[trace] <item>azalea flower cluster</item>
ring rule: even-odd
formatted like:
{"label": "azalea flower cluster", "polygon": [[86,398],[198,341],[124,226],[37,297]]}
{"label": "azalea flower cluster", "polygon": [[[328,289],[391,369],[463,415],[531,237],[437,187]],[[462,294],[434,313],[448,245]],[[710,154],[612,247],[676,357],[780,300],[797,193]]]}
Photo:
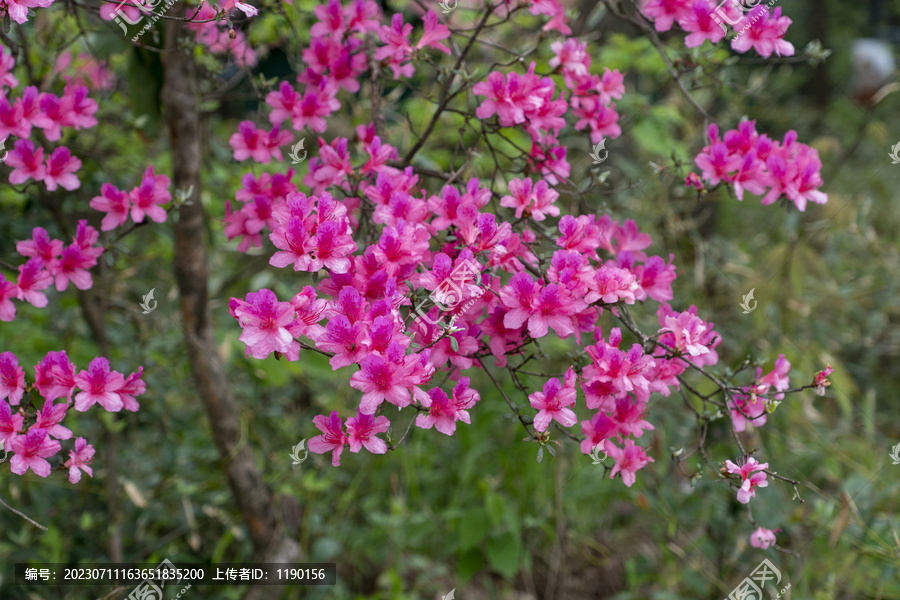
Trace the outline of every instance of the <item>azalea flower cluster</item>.
{"label": "azalea flower cluster", "polygon": [[[638,437],[653,426],[644,419],[651,391],[667,392],[690,359],[698,365],[714,364],[719,337],[693,308],[681,314],[664,304],[658,359],[645,354],[639,345],[619,350],[622,334],[616,328],[605,343],[596,322],[606,306],[672,299],[673,261],[646,255],[652,239],[629,220],[622,223],[607,216],[563,216],[557,223],[556,249],[545,270],[535,256],[541,242],[525,223],[517,229],[486,209],[493,193],[474,178],[463,187],[448,185],[430,197],[410,168],[400,171],[385,164],[397,151],[380,141],[371,125],[357,130],[362,166],[354,169],[347,138],[320,146],[321,163],[313,164],[303,183],[320,192],[306,195],[289,182],[293,173],[245,177],[235,199],[246,203],[239,213],[228,213],[228,237],[241,237],[244,248],[261,243],[263,228],[276,249],[269,264],[307,272],[328,271],[328,277],[283,301],[267,288],[230,301],[230,313],[239,321],[248,356],[260,359],[273,354],[295,361],[304,347],[328,354],[332,368],[356,367],[348,383],[363,394],[355,417],[345,423],[337,413],[315,420],[323,435],[310,442],[311,452],[330,450],[337,465],[343,446],[384,448],[373,436],[386,430],[391,421],[373,417],[384,403],[419,410],[415,425],[452,435],[458,422],[469,423],[469,412],[479,398],[462,372],[478,365],[479,356],[492,355],[499,366],[529,343],[551,334],[580,341],[586,332],[596,344],[585,349],[592,364],[568,372],[564,384],[552,379],[530,399],[540,416],[535,418],[535,429],[543,432],[553,419],[566,428],[578,425],[571,410],[578,393],[585,393],[587,406],[598,414],[581,424],[592,443],[582,445],[585,452],[605,441],[626,483],[633,484],[635,472],[651,460],[628,438],[620,448],[611,438]],[[538,222],[540,209],[552,216],[554,195],[544,182],[521,179],[509,187],[518,200],[511,207]],[[447,288],[464,265],[475,272],[443,313],[436,305],[425,311],[425,320],[413,317],[414,300]],[[363,245],[358,223],[363,205],[371,209],[371,221],[381,228],[373,244]],[[436,384],[441,370],[458,383],[449,393]],[[552,198],[549,202],[527,200],[527,189]],[[448,318],[455,320],[452,332],[445,327]]]}
{"label": "azalea flower cluster", "polygon": [[[790,387],[788,375],[792,366],[782,353],[778,358],[772,371],[763,376],[761,368],[757,367],[757,376],[754,385],[742,387],[742,393],[734,394],[733,399],[728,402],[735,431],[740,432],[744,431],[749,424],[758,427],[763,425],[767,422],[766,409],[771,404],[766,396],[773,389],[782,392]],[[775,393],[774,400],[780,400],[784,398],[784,393]]]}
{"label": "azalea flower cluster", "polygon": [[161,206],[171,201],[172,197],[168,189],[172,183],[167,175],[155,175],[153,164],[149,165],[144,174],[140,183],[129,192],[121,191],[109,183],[104,183],[101,187],[101,195],[91,199],[90,204],[91,208],[106,213],[101,224],[101,231],[109,231],[124,224],[130,216],[134,223],[143,223],[145,216],[157,223],[166,221],[167,213]]}
{"label": "azalea flower cluster", "polygon": [[642,13],[653,22],[657,32],[669,31],[675,22],[688,33],[684,44],[690,48],[699,46],[708,41],[715,45],[727,35],[727,29],[724,23],[730,24],[738,34],[731,41],[732,49],[740,53],[747,53],[752,47],[761,56],[767,58],[774,54],[781,56],[792,56],[795,52],[794,46],[784,39],[792,20],[782,15],[780,7],[770,12],[766,6],[758,5],[746,11],[739,0],[733,0],[718,3],[713,0],[645,0],[641,7]]}
{"label": "azalea flower cluster", "polygon": [[16,283],[11,283],[0,273],[0,321],[11,321],[15,318],[16,310],[12,300],[26,301],[38,308],[44,308],[49,301],[42,291],[54,283],[57,291],[65,291],[70,281],[79,289],[84,290],[92,286],[92,278],[88,270],[96,265],[98,257],[104,252],[104,248],[96,244],[99,234],[96,229],[88,225],[86,220],[80,220],[71,244],[65,247],[61,240],[51,239],[47,231],[40,227],[33,228],[32,239],[18,242],[16,246],[18,253],[29,259],[18,267],[19,274]]}
{"label": "azalea flower cluster", "polygon": [[[569,176],[570,166],[566,159],[566,147],[558,143],[558,135],[566,124],[565,116],[569,109],[576,119],[575,130],[589,129],[592,143],[599,143],[606,135],[615,138],[622,134],[618,123],[619,117],[611,98],[620,98],[624,92],[623,75],[617,71],[607,70],[602,76],[589,73],[591,60],[584,43],[574,39],[568,39],[564,42],[555,42],[551,47],[556,55],[549,62],[550,66],[562,73],[565,85],[570,92],[568,100],[562,91],[554,100],[555,84],[552,78],[535,74],[536,63],[532,61],[526,74],[510,72],[505,75],[497,71],[490,73],[485,81],[473,85],[473,94],[486,97],[475,113],[479,119],[488,119],[496,114],[501,127],[522,126],[532,138],[532,146],[529,157],[529,172],[539,172],[550,185],[555,185]],[[511,183],[511,191],[518,196],[531,190],[517,190]]]}
{"label": "azalea flower cluster", "polygon": [[[258,61],[257,53],[251,46],[244,32],[228,27],[226,23],[216,21],[219,13],[212,3],[203,0],[198,10],[190,9],[191,22],[187,23],[187,27],[195,32],[196,42],[203,45],[213,54],[222,54],[231,53],[238,66],[251,68],[257,65]],[[227,13],[239,10],[247,17],[257,16],[258,11],[255,7],[237,0],[226,0],[221,10]]]}
{"label": "azalea flower cluster", "polygon": [[[25,383],[25,372],[12,352],[0,352],[0,442],[5,453],[14,452],[9,464],[13,473],[23,475],[30,469],[39,476],[48,477],[52,465],[47,461],[62,450],[60,440],[73,439],[73,432],[61,424],[69,409],[84,413],[96,403],[109,412],[136,411],[140,408],[136,398],[147,390],[142,378],[143,367],[127,376],[110,369],[108,359],[101,357],[94,358],[86,370],[77,370],[64,351],[48,353],[34,368],[35,374],[33,383]],[[69,468],[69,481],[74,484],[80,481],[82,471],[93,477],[90,463],[94,456],[94,448],[79,436],[62,467]],[[44,401],[41,409],[36,409],[30,395],[36,392]],[[64,398],[65,402],[55,403],[58,398]]]}
{"label": "azalea flower cluster", "polygon": [[0,18],[4,18],[3,15],[8,15],[11,20],[19,24],[24,23],[28,21],[27,17],[29,9],[34,8],[45,8],[50,6],[54,0],[0,0]]}
{"label": "azalea flower cluster", "polygon": [[10,184],[21,184],[31,179],[42,182],[48,191],[54,191],[59,187],[72,191],[79,188],[81,184],[75,173],[80,169],[82,162],[64,146],[57,147],[45,160],[44,149],[29,139],[34,128],[41,129],[47,141],[58,141],[61,137],[63,128],[85,129],[93,127],[98,123],[94,115],[98,108],[97,103],[88,96],[88,88],[68,80],[62,96],[47,92],[39,92],[36,86],[27,86],[21,96],[15,99],[7,95],[7,90],[17,88],[20,82],[13,76],[14,58],[5,47],[0,46],[0,140],[6,141],[10,135],[19,138],[3,163],[13,169],[9,176]]}
{"label": "azalea flower cluster", "polygon": [[818,189],[824,184],[821,175],[822,164],[815,149],[797,141],[797,132],[789,130],[781,143],[755,131],[755,121],[745,120],[740,123],[737,129],[725,132],[724,139],[720,139],[718,126],[712,123],[708,129],[709,144],[703,147],[694,162],[702,170],[699,178],[694,172],[688,176],[685,184],[703,189],[701,179],[714,186],[722,182],[732,186],[738,200],[743,200],[745,190],[757,195],[763,195],[762,204],[769,205],[784,196],[795,205],[798,210],[805,211],[808,202],[826,204],[828,195]]}
{"label": "azalea flower cluster", "polygon": [[[266,288],[229,301],[229,310],[241,328],[247,357],[298,360],[302,350],[325,354],[333,370],[349,369],[349,385],[361,393],[354,415],[344,419],[337,410],[313,419],[321,433],[308,442],[312,453],[331,453],[332,465],[339,465],[344,447],[380,454],[393,447],[389,405],[415,412],[414,425],[452,435],[481,398],[470,386],[469,369],[480,369],[488,356],[501,368],[548,335],[575,343],[577,357],[560,377],[543,378],[539,389],[528,392],[535,440],[545,443],[550,428],[581,428],[581,451],[588,455],[601,447],[615,461],[610,474],[633,486],[637,471],[654,460],[636,442],[653,427],[648,418],[653,392],[668,397],[686,371],[717,365],[721,336],[694,306],[682,311],[670,306],[676,274],[672,259],[646,253],[653,240],[633,222],[599,215],[562,215],[556,185],[570,173],[564,148],[557,141],[570,113],[576,130],[588,130],[594,143],[622,134],[613,102],[624,94],[623,75],[615,70],[594,75],[586,43],[567,39],[552,44],[551,73],[540,76],[533,61],[524,72],[493,72],[470,88],[479,101],[476,117],[496,120],[499,127],[522,127],[533,141],[524,175],[508,179],[501,193],[473,177],[435,190],[425,187],[412,167],[396,168],[398,150],[376,133],[374,124],[358,126],[354,138],[317,139],[317,155],[309,160],[300,190],[293,173],[246,174],[235,197],[239,210],[226,203],[225,231],[242,252],[272,242],[271,266],[315,274],[316,286],[307,286],[288,299]],[[394,14],[390,26],[379,24],[380,9],[366,0],[344,6],[333,0],[319,7],[298,90],[286,81],[268,95],[270,131],[243,121],[230,140],[235,159],[266,163],[283,158],[279,148],[290,141],[282,126],[324,133],[329,118],[341,107],[340,93],[356,93],[367,69],[362,38],[368,31],[380,35],[374,56],[397,79],[412,76],[417,53],[427,47],[446,52],[447,30],[429,10],[419,42],[410,42],[413,26]],[[784,194],[797,203],[814,196],[815,151],[797,141],[792,131],[781,144],[756,133],[750,121],[718,141],[718,129],[710,129],[710,144],[697,159],[704,178],[714,185],[720,180],[755,193]],[[782,355],[771,373],[757,376],[728,406],[737,428],[756,418],[758,399],[784,397],[790,365]],[[654,336],[639,334],[621,307],[655,301],[658,328]],[[746,503],[766,481],[753,459],[741,467],[740,500]],[[625,345],[622,329],[601,330],[600,319],[606,310],[621,321],[644,342]],[[549,29],[564,30],[564,19],[554,3],[527,4],[534,14],[553,14]],[[700,175],[688,180],[702,188]]]}

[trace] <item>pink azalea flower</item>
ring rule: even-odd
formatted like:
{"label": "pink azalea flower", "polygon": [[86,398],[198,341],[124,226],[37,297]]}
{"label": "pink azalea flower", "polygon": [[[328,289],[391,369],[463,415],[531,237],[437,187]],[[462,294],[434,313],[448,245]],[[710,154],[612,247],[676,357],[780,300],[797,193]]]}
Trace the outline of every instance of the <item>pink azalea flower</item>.
{"label": "pink azalea flower", "polygon": [[0,139],[6,140],[11,135],[21,138],[26,139],[30,136],[32,127],[30,120],[25,119],[23,105],[21,99],[13,101],[5,97],[0,97]]}
{"label": "pink azalea flower", "polygon": [[223,10],[228,11],[232,10],[234,7],[240,10],[248,17],[252,17],[258,15],[258,9],[239,0],[226,0]]}
{"label": "pink azalea flower", "polygon": [[771,530],[761,527],[759,527],[751,534],[750,539],[751,546],[762,549],[766,549],[775,544],[776,542],[775,532],[778,530]]}
{"label": "pink azalea flower", "polygon": [[25,474],[29,468],[42,477],[48,477],[51,471],[51,466],[45,459],[55,455],[61,448],[59,441],[51,439],[45,430],[32,428],[24,435],[18,435],[13,438],[11,444],[11,450],[15,453],[10,462],[12,472],[19,475]]}
{"label": "pink azalea flower", "polygon": [[44,160],[43,148],[35,148],[33,142],[27,139],[18,139],[15,144],[13,150],[9,151],[5,164],[14,168],[9,177],[9,182],[13,184],[21,184],[32,178],[36,181],[42,181],[46,175],[46,167]]}
{"label": "pink azalea flower", "polygon": [[760,472],[769,467],[768,463],[759,463],[754,457],[749,457],[744,465],[738,465],[729,460],[725,462],[728,473],[741,475],[742,481],[741,485],[737,493],[737,498],[740,503],[747,504],[752,497],[755,497],[756,488],[768,487],[767,477],[766,473]]}
{"label": "pink azalea flower", "polygon": [[[408,382],[402,366],[388,359],[372,354],[363,359],[360,370],[353,374],[350,381],[350,386],[364,393],[359,406],[359,411],[364,414],[373,414],[380,404],[385,400],[401,408],[409,405],[411,400]],[[392,346],[398,345],[394,342]]]}
{"label": "pink azalea flower", "polygon": [[675,21],[680,21],[689,16],[691,9],[691,3],[687,0],[648,0],[643,5],[641,9],[644,14],[653,20],[656,31],[660,32],[669,31]]}
{"label": "pink azalea flower", "polygon": [[71,191],[79,188],[82,184],[74,173],[79,170],[82,164],[79,158],[70,155],[69,151],[66,147],[62,146],[56,148],[47,161],[46,173],[43,180],[45,185],[49,191],[55,191],[59,185],[67,190]]}
{"label": "pink azalea flower", "polygon": [[327,127],[327,118],[342,105],[336,98],[337,87],[333,83],[324,82],[317,87],[307,88],[302,98],[298,100],[291,110],[291,123],[294,130],[300,131],[306,126],[317,132],[324,132]]}
{"label": "pink azalea flower", "polygon": [[75,367],[69,360],[64,350],[57,352],[49,352],[35,367],[35,386],[42,397],[49,401],[62,397],[70,399],[76,386],[75,377]]}
{"label": "pink azalea flower", "polygon": [[36,421],[31,429],[43,429],[51,436],[57,439],[63,440],[70,439],[73,435],[72,431],[65,427],[59,424],[64,418],[69,407],[68,403],[54,405],[53,401],[49,400],[44,403],[42,410],[38,411],[36,415]]}
{"label": "pink azalea flower", "polygon": [[108,231],[124,224],[127,220],[131,206],[128,192],[118,190],[116,187],[109,183],[104,183],[101,187],[101,195],[93,197],[90,203],[91,208],[103,212],[107,213],[102,220],[101,227],[101,231]]}
{"label": "pink azalea flower", "polygon": [[416,426],[426,430],[433,427],[448,436],[455,434],[457,420],[468,424],[472,423],[467,409],[472,407],[479,399],[478,393],[468,388],[469,378],[463,377],[455,387],[452,393],[452,397],[448,398],[445,392],[439,388],[429,390],[427,396],[422,399],[423,405],[427,407],[428,411],[418,415],[416,419]]}
{"label": "pink azalea flower", "polygon": [[539,411],[534,418],[534,430],[541,432],[546,431],[550,424],[554,420],[564,427],[571,427],[577,423],[577,415],[568,407],[574,405],[576,401],[576,389],[567,385],[563,386],[557,378],[551,378],[543,385],[543,392],[534,392],[528,397],[532,407]]}
{"label": "pink azalea flower", "polygon": [[441,51],[449,55],[451,50],[446,46],[439,43],[439,41],[450,37],[450,32],[447,26],[439,23],[437,15],[433,11],[429,9],[424,18],[424,32],[422,37],[416,45],[416,49],[421,49],[425,47],[431,47]]}
{"label": "pink azalea flower", "polygon": [[659,329],[659,333],[670,332],[674,335],[674,351],[681,353],[686,352],[692,356],[699,356],[710,352],[709,348],[703,345],[701,341],[707,329],[706,325],[700,318],[686,311],[673,316],[666,316],[664,326]]}
{"label": "pink azalea flower", "polygon": [[741,29],[737,37],[732,40],[732,49],[743,54],[753,47],[764,59],[770,57],[773,53],[779,56],[792,56],[795,52],[794,46],[783,39],[792,21],[788,16],[781,17],[781,7],[775,8],[771,15],[766,7],[760,5],[746,15],[735,27]]}
{"label": "pink azalea flower", "polygon": [[580,444],[580,449],[583,454],[590,454],[595,447],[603,445],[604,441],[611,437],[619,435],[617,423],[602,411],[598,411],[590,421],[581,421],[581,430],[585,437]]}
{"label": "pink azalea flower", "polygon": [[11,88],[17,87],[19,83],[12,73],[15,65],[15,60],[11,51],[0,44],[0,86]]}
{"label": "pink azalea flower", "polygon": [[252,121],[246,120],[239,124],[238,131],[230,137],[229,143],[234,150],[234,159],[238,161],[242,161],[252,157],[255,161],[265,164],[269,162],[272,157],[272,153],[268,143],[268,134],[265,130],[256,128]]}
{"label": "pink azalea flower", "polygon": [[308,445],[309,451],[318,454],[322,454],[332,450],[332,466],[340,466],[340,457],[344,447],[349,442],[344,432],[342,421],[339,416],[338,411],[333,411],[328,418],[322,415],[314,417],[313,422],[318,429],[322,431],[322,435],[316,436],[309,440]]}
{"label": "pink azalea flower", "polygon": [[816,393],[820,396],[824,396],[826,386],[827,387],[831,385],[827,378],[835,370],[830,365],[826,365],[825,369],[817,373],[814,380],[814,384],[817,386]]}
{"label": "pink azalea flower", "polygon": [[294,323],[296,314],[289,302],[279,302],[273,290],[263,289],[255,293],[248,293],[245,301],[234,298],[230,301],[231,314],[238,320],[243,331],[239,339],[246,344],[246,355],[259,359],[263,359],[273,352],[278,352],[286,356],[287,360],[294,361],[299,358],[300,345],[293,337],[290,330]]}
{"label": "pink azalea flower", "polygon": [[634,439],[626,439],[624,443],[624,448],[617,447],[611,440],[607,439],[604,443],[604,449],[608,456],[614,459],[615,463],[610,474],[610,479],[614,478],[617,473],[621,472],[623,481],[627,487],[631,487],[636,481],[636,472],[641,469],[650,462],[655,462],[653,459],[646,455],[644,450],[640,447],[635,445]]}
{"label": "pink azalea flower", "polygon": [[[790,387],[788,375],[791,369],[791,363],[786,359],[784,354],[781,354],[776,361],[773,370],[764,376],[760,377],[762,369],[758,369],[758,383],[761,388],[757,393],[764,394],[768,392],[770,388],[774,387],[777,391],[782,392]],[[780,400],[784,398],[784,393],[775,394],[775,399]]]}
{"label": "pink azalea flower", "polygon": [[130,191],[129,197],[132,203],[131,210],[131,218],[136,223],[143,222],[145,215],[158,224],[166,221],[166,211],[160,206],[172,200],[172,196],[168,190],[171,182],[167,175],[155,175],[153,165],[149,165],[146,170],[139,185]]}
{"label": "pink azalea flower", "polygon": [[0,400],[7,399],[11,405],[18,405],[24,393],[25,388],[24,377],[24,369],[18,363],[17,357],[11,352],[7,351],[0,354]]}
{"label": "pink azalea flower", "polygon": [[45,294],[39,291],[48,288],[53,281],[53,277],[48,271],[43,268],[43,261],[35,257],[29,259],[25,264],[19,266],[19,275],[17,281],[17,298],[28,302],[38,308],[43,308],[48,304],[48,300]]}
{"label": "pink azalea flower", "polygon": [[767,421],[765,400],[757,395],[735,394],[734,399],[729,404],[732,420],[734,425],[735,431],[740,432],[745,431],[747,425],[760,426],[764,425]]}
{"label": "pink azalea flower", "polygon": [[30,257],[37,257],[41,259],[45,265],[51,264],[61,253],[64,245],[62,241],[51,239],[47,231],[40,227],[34,227],[32,234],[32,239],[17,242],[16,247],[17,252],[23,256]]}
{"label": "pink azalea flower", "polygon": [[93,115],[97,112],[98,108],[97,102],[88,97],[89,90],[86,86],[67,83],[64,92],[64,100],[71,107],[69,119],[76,130],[84,128],[89,128],[93,127],[97,124],[97,120]]}
{"label": "pink azalea flower", "polygon": [[7,402],[0,400],[0,442],[2,442],[4,450],[8,453],[12,448],[12,441],[16,438],[22,427],[24,419],[18,412],[14,413]]}
{"label": "pink azalea flower", "polygon": [[352,323],[343,315],[335,315],[326,325],[324,334],[320,336],[316,343],[317,348],[326,352],[333,352],[334,356],[330,358],[329,363],[333,370],[360,362],[369,354],[369,342],[366,335],[367,329],[365,323],[359,321]]}
{"label": "pink azalea flower", "polygon": [[132,412],[136,412],[140,407],[135,397],[146,392],[146,386],[142,379],[143,367],[141,366],[137,371],[132,373],[124,380],[124,384],[117,392],[122,400],[125,410]]}
{"label": "pink azalea flower", "polygon": [[120,373],[110,370],[108,360],[103,357],[96,357],[91,362],[87,370],[80,371],[75,377],[75,383],[81,391],[75,395],[74,407],[76,411],[83,412],[87,410],[97,402],[106,410],[110,412],[120,412],[124,404],[118,392],[124,385],[124,377]]}
{"label": "pink azalea flower", "polygon": [[69,458],[63,465],[69,468],[69,481],[74,484],[80,482],[82,470],[92,478],[92,468],[88,465],[94,457],[95,451],[92,445],[88,444],[84,438],[80,437],[76,439],[74,450],[69,451]]}
{"label": "pink azalea flower", "polygon": [[385,454],[387,450],[386,442],[375,435],[386,432],[390,426],[390,422],[386,416],[375,417],[371,415],[366,415],[358,412],[356,417],[350,417],[347,421],[347,438],[351,452],[358,453],[363,446],[372,454]]}
{"label": "pink azalea flower", "polygon": [[54,0],[5,0],[6,10],[12,20],[20,24],[27,22],[27,14],[29,8],[46,7],[50,6]]}
{"label": "pink azalea flower", "polygon": [[96,265],[97,259],[92,253],[86,252],[74,243],[64,249],[57,263],[57,272],[55,276],[55,289],[60,292],[66,290],[70,280],[78,289],[83,290],[89,289],[92,285],[92,278],[88,269]]}
{"label": "pink azalea flower", "polygon": [[679,21],[679,25],[690,34],[685,39],[685,45],[689,48],[700,46],[708,39],[713,45],[722,40],[726,34],[725,30],[714,20],[712,14],[716,7],[710,0],[695,0],[690,9]]}
{"label": "pink azalea flower", "polygon": [[11,299],[18,297],[18,289],[17,285],[7,280],[4,275],[0,272],[0,321],[9,322],[15,319],[16,312],[16,308]]}

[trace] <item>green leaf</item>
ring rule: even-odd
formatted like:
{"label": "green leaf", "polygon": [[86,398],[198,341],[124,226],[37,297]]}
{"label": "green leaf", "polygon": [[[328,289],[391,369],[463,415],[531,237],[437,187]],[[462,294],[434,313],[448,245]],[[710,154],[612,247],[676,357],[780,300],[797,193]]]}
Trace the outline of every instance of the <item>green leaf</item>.
{"label": "green leaf", "polygon": [[468,581],[473,576],[482,570],[484,565],[484,555],[479,549],[471,549],[457,556],[457,572],[458,576],[462,582]]}
{"label": "green leaf", "polygon": [[490,491],[485,498],[485,506],[493,527],[499,527],[502,522],[505,505],[503,497],[499,494]]}
{"label": "green leaf", "polygon": [[522,552],[522,547],[519,538],[512,533],[507,532],[495,538],[490,539],[487,544],[487,554],[490,567],[505,577],[510,579],[518,573],[519,569],[519,564]]}
{"label": "green leaf", "polygon": [[460,537],[459,542],[460,550],[467,550],[475,546],[485,539],[490,528],[490,522],[487,514],[485,510],[481,508],[477,508],[466,513],[463,517],[460,524],[459,533]]}

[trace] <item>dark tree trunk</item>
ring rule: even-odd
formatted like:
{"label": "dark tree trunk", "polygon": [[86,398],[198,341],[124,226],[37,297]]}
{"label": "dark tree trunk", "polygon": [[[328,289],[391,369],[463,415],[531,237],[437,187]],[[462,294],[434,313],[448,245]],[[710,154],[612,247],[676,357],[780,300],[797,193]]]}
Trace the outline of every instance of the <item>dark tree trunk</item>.
{"label": "dark tree trunk", "polygon": [[[202,150],[196,67],[192,53],[179,45],[179,41],[187,32],[182,22],[167,20],[162,58],[164,78],[161,100],[170,135],[174,189],[194,188],[189,202],[178,209],[174,230],[175,238],[174,273],[180,294],[180,308],[190,367],[209,420],[214,440],[225,467],[227,479],[242,516],[254,549],[254,562],[296,562],[299,555],[299,545],[278,527],[273,508],[273,497],[253,459],[250,447],[241,443],[240,409],[233,396],[216,346],[208,300],[208,266],[203,208],[200,199],[200,177]],[[272,597],[271,590],[261,586],[250,589],[247,598]],[[172,16],[184,17],[184,3],[173,6]]]}

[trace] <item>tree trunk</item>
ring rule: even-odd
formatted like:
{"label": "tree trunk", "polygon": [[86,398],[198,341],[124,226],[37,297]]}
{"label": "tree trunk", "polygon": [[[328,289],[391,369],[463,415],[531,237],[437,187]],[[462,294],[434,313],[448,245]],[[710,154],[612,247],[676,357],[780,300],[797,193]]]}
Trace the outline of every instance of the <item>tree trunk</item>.
{"label": "tree trunk", "polygon": [[[179,207],[174,229],[175,238],[174,273],[180,294],[180,308],[190,367],[209,420],[214,440],[225,468],[227,479],[241,513],[254,549],[254,562],[296,562],[299,555],[299,545],[278,528],[273,509],[273,497],[253,459],[251,449],[242,442],[240,408],[231,393],[226,372],[217,350],[208,301],[208,268],[203,209],[200,199],[200,175],[202,152],[196,69],[192,52],[179,45],[179,39],[188,33],[181,21],[166,20],[165,47],[161,55],[164,77],[161,101],[170,134],[174,189],[194,188],[189,203]],[[247,598],[273,597],[264,586],[250,588]],[[185,17],[185,3],[176,3],[171,16]]]}

